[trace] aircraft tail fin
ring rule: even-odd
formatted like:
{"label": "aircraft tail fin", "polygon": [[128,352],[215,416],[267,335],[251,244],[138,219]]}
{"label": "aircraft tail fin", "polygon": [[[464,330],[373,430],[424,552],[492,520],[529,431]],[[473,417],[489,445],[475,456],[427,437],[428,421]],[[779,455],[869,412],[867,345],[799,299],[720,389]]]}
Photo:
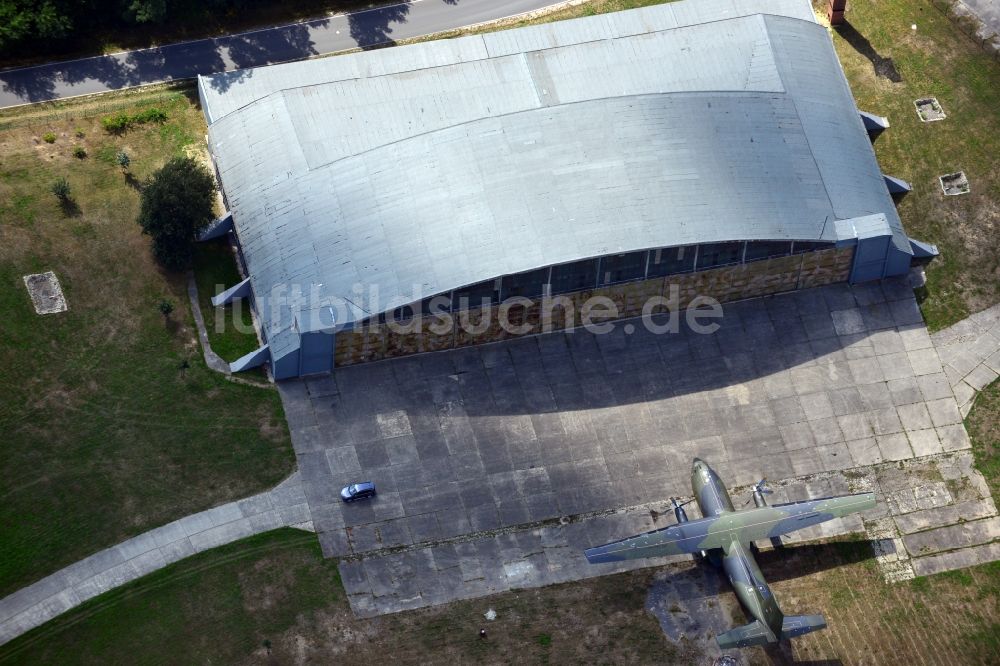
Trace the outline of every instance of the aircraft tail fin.
{"label": "aircraft tail fin", "polygon": [[762,622],[756,620],[751,623],[718,635],[716,639],[721,649],[740,648],[767,644],[776,642],[774,635]]}
{"label": "aircraft tail fin", "polygon": [[785,616],[783,621],[782,630],[782,638],[790,638],[799,636],[828,627],[822,615],[803,615],[801,616]]}

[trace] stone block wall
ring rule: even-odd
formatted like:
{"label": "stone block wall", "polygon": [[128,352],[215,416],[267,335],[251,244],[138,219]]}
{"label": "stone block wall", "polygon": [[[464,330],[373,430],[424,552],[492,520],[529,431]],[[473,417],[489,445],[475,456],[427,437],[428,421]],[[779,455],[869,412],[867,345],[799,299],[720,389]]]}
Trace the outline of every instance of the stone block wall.
{"label": "stone block wall", "polygon": [[[626,283],[554,296],[547,303],[540,299],[523,299],[452,313],[449,318],[433,315],[390,324],[372,324],[335,333],[334,366],[343,366],[413,354],[500,341],[514,337],[561,330],[582,325],[583,314],[600,296],[602,304],[613,303],[617,316],[600,317],[607,310],[599,303],[591,316],[593,322],[640,317],[647,302],[654,297],[670,298],[674,286],[678,297],[675,306],[683,310],[697,295],[713,298],[722,303],[834,283],[848,281],[854,253],[854,246],[775,258],[696,272]],[[665,312],[668,306],[662,303],[652,308],[652,312]],[[510,325],[501,326],[502,319]]]}

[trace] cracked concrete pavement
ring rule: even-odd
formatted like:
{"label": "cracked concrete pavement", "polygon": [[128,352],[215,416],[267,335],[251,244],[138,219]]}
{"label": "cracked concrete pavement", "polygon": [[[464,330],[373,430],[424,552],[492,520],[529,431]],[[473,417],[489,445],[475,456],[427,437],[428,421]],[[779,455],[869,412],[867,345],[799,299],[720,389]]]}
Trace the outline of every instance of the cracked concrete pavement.
{"label": "cracked concrete pavement", "polygon": [[[708,459],[730,485],[744,487],[762,477],[788,480],[787,497],[795,500],[849,491],[858,475],[875,478],[911,459],[944,459],[971,446],[949,379],[906,282],[893,280],[877,284],[832,286],[727,305],[720,330],[712,335],[653,335],[637,324],[602,336],[579,330],[338,369],[334,376],[280,384],[307,497],[325,556],[342,557],[341,572],[354,612],[367,616],[676,561],[683,557],[599,566],[587,564],[581,552],[587,547],[668,524],[667,498],[690,493],[690,459]],[[835,521],[795,539],[865,531],[870,526],[889,579],[913,577],[914,566],[894,517],[915,509],[894,499],[893,512]],[[338,495],[341,486],[356,480],[375,480],[380,493],[376,501],[344,505]],[[913,505],[955,513],[950,495],[931,492],[942,505]],[[950,565],[939,558],[918,565],[927,571]]]}

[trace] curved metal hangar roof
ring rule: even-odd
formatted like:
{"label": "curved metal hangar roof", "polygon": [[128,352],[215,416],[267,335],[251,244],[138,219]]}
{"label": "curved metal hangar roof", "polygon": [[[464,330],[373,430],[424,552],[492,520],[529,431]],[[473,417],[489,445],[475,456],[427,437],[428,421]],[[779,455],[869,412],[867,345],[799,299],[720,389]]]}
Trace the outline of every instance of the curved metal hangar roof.
{"label": "curved metal hangar roof", "polygon": [[315,286],[323,299],[344,299],[354,304],[354,320],[371,314],[354,286],[378,284],[380,302],[411,300],[415,284],[425,297],[503,275],[600,255],[649,248],[740,239],[835,240],[834,220],[885,213],[900,247],[909,247],[826,30],[815,22],[807,0],[746,1],[690,0],[649,8],[474,36],[218,75],[199,80],[210,137],[268,337],[294,326],[294,308],[271,308],[267,299],[277,285]]}

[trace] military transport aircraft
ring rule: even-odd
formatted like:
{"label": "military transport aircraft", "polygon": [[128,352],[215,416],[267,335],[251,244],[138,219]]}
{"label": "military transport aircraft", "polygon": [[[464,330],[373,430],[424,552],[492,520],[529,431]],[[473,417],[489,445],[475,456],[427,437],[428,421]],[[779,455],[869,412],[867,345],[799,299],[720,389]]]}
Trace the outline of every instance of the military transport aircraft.
{"label": "military transport aircraft", "polygon": [[716,473],[702,459],[693,460],[692,481],[694,496],[704,517],[690,522],[683,507],[673,499],[677,524],[586,550],[585,554],[590,564],[687,553],[699,554],[724,568],[742,604],[755,619],[751,623],[718,635],[717,642],[722,649],[769,644],[827,627],[822,615],[784,617],[753,556],[753,541],[765,539],[778,540],[781,535],[876,506],[874,493],[863,493],[767,506],[764,495],[770,493],[762,480],[755,485],[752,497],[756,508],[736,512],[724,484]]}

